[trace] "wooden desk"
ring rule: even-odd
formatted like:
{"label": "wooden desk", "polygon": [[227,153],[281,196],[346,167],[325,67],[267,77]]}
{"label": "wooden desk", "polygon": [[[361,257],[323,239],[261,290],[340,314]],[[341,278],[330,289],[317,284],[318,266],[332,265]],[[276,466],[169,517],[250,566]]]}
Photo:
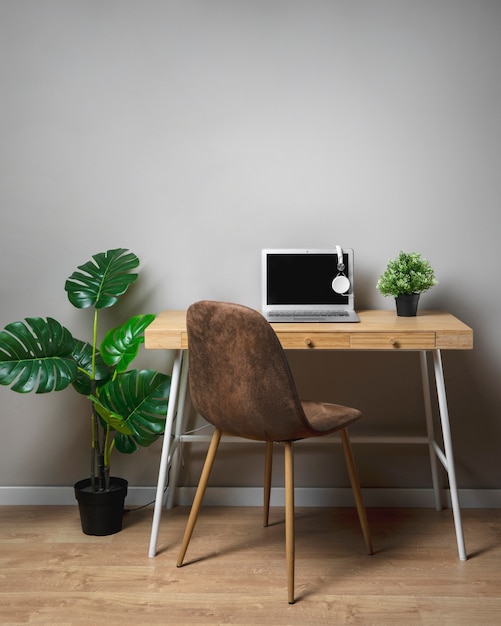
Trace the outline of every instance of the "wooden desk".
{"label": "wooden desk", "polygon": [[[271,324],[285,349],[319,349],[406,350],[471,349],[473,345],[473,330],[446,311],[421,311],[417,317],[398,317],[394,311],[384,310],[359,311],[360,323],[277,323]],[[186,311],[164,311],[158,315],[151,325],[145,331],[145,349],[174,349],[187,350]]]}
{"label": "wooden desk", "polygon": [[[420,354],[427,435],[424,441],[429,447],[436,510],[442,509],[442,500],[438,477],[437,458],[447,472],[459,554],[460,560],[466,560],[466,555],[456,481],[448,411],[441,356],[441,350],[468,350],[473,348],[473,330],[448,312],[442,311],[420,311],[416,317],[398,317],[393,310],[358,311],[360,323],[280,323],[272,325],[284,349],[309,350],[414,351]],[[188,343],[185,311],[163,311],[145,331],[145,349],[175,350],[175,358],[172,373],[171,392],[163,444],[149,552],[149,556],[155,556],[168,467],[172,466],[173,470],[167,505],[172,504],[176,480],[176,464],[173,460],[182,437],[184,418],[183,411],[186,399],[188,364]],[[443,450],[436,440],[434,433],[428,372],[428,354],[432,355],[443,442]],[[409,442],[409,437],[404,438],[392,437],[391,443]],[[423,438],[414,438],[417,443],[423,443]]]}

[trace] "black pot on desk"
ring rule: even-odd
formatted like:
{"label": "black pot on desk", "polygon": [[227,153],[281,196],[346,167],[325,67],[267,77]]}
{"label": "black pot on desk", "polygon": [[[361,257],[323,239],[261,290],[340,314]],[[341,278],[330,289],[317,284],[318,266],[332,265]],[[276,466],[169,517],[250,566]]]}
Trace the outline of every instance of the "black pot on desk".
{"label": "black pot on desk", "polygon": [[397,315],[407,317],[416,316],[417,312],[420,294],[418,292],[413,294],[401,294],[395,298],[397,311]]}
{"label": "black pot on desk", "polygon": [[118,533],[122,528],[125,498],[127,494],[128,482],[124,478],[110,477],[110,489],[106,491],[93,491],[90,478],[79,481],[74,485],[75,495],[78,502],[83,534],[103,536]]}

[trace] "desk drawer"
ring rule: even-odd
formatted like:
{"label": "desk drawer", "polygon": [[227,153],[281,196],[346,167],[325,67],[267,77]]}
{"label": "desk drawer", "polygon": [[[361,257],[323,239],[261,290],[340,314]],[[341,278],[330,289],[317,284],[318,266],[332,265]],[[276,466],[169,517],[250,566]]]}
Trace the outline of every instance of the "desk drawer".
{"label": "desk drawer", "polygon": [[332,333],[316,332],[307,333],[293,332],[278,332],[277,335],[284,349],[350,349],[350,334],[336,332]]}
{"label": "desk drawer", "polygon": [[427,333],[418,333],[414,332],[410,333],[353,333],[351,336],[351,349],[372,349],[377,350],[406,349],[423,350],[434,349],[436,345],[435,338],[435,333],[431,332]]}

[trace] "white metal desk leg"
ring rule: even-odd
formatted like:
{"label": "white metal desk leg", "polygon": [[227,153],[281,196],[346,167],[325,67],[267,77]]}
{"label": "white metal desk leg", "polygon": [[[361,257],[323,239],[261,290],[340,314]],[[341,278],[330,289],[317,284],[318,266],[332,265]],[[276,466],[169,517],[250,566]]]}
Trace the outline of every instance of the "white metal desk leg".
{"label": "white metal desk leg", "polygon": [[183,351],[177,350],[175,356],[172,373],[170,393],[162,448],[161,457],[152,525],[149,549],[149,556],[154,557],[156,553],[158,534],[163,502],[163,494],[166,482],[168,464],[170,453],[172,429],[174,419],[177,410],[180,375],[183,358]]}
{"label": "white metal desk leg", "polygon": [[461,515],[457,490],[453,452],[445,387],[440,350],[435,350],[433,353],[435,377],[444,445],[445,458],[447,462],[446,469],[448,473],[451,501],[456,532],[457,542],[460,560],[467,560],[462,526]]}
{"label": "white metal desk leg", "polygon": [[184,415],[185,411],[186,396],[187,388],[189,355],[186,350],[182,365],[180,383],[177,403],[178,407],[176,419],[174,436],[175,448],[172,455],[171,464],[171,472],[167,497],[167,501],[166,505],[168,509],[172,508],[174,503],[177,486],[177,478],[179,470],[180,460],[180,438],[185,426],[185,419]]}
{"label": "white metal desk leg", "polygon": [[437,457],[436,456],[434,446],[435,439],[430,391],[427,354],[426,351],[421,351],[420,355],[421,361],[421,374],[426,423],[431,469],[433,492],[434,490],[435,508],[438,512],[443,508],[441,496],[441,492],[439,482]]}

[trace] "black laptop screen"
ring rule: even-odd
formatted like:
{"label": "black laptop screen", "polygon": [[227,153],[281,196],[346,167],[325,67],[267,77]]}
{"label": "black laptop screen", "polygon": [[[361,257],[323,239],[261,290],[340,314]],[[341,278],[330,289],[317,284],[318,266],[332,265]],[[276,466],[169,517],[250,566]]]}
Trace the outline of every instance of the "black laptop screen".
{"label": "black laptop screen", "polygon": [[[267,305],[319,305],[328,304],[347,305],[349,300],[349,296],[337,294],[332,288],[332,282],[338,273],[337,268],[337,254],[298,254],[293,253],[289,254],[269,254],[267,265]],[[348,254],[343,254],[346,275],[348,275]]]}

